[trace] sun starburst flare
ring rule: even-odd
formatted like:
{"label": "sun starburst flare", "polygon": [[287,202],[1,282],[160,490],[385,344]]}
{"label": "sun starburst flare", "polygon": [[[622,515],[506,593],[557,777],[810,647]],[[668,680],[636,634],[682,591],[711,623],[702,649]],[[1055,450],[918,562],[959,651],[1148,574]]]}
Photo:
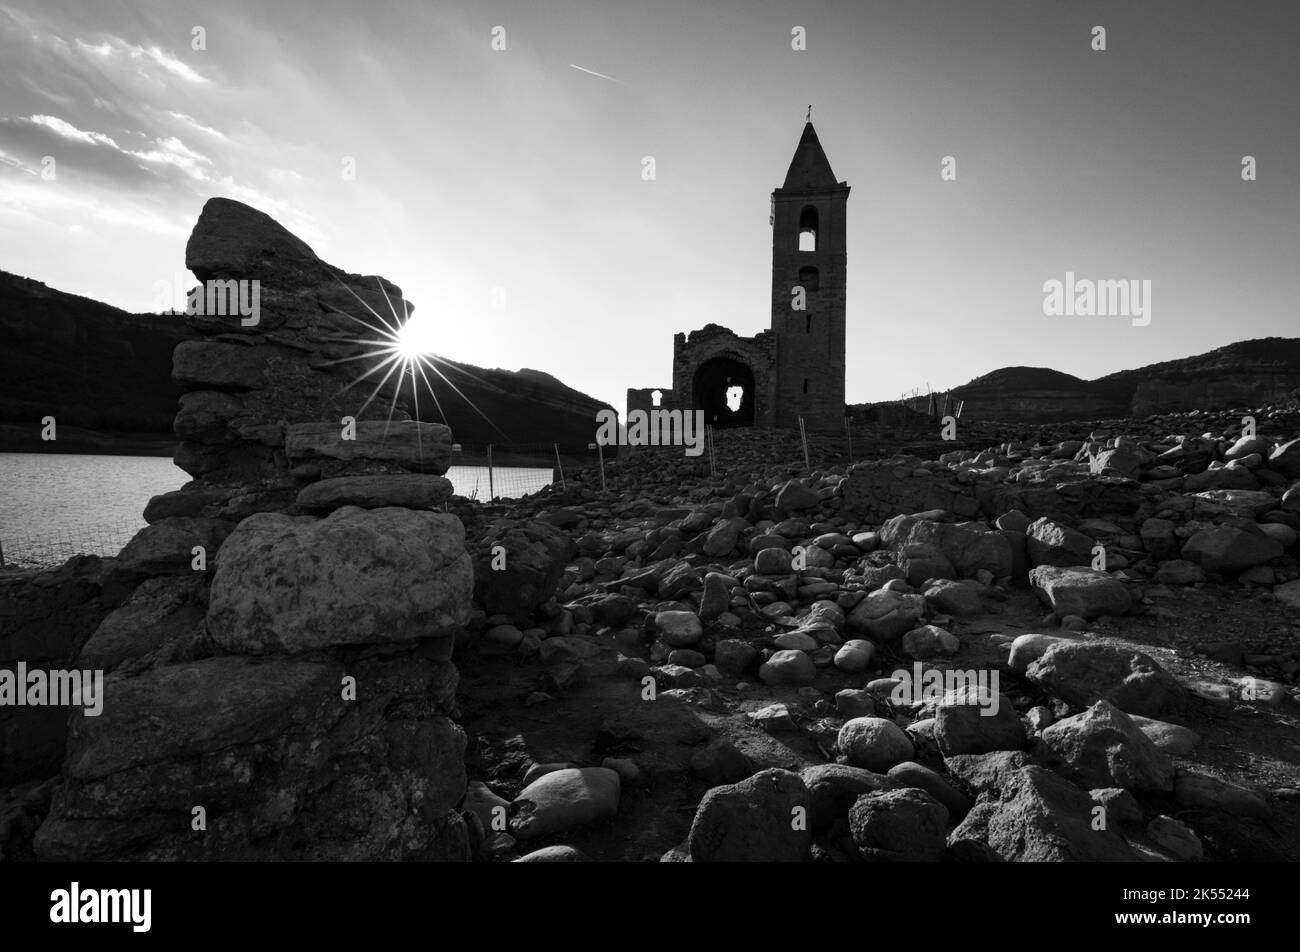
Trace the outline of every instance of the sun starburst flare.
{"label": "sun starburst flare", "polygon": [[[499,434],[506,435],[443,371],[439,364],[466,374],[465,370],[427,350],[410,331],[409,314],[399,315],[382,282],[375,277],[375,284],[388,306],[389,316],[379,313],[335,273],[330,275],[361,305],[373,320],[367,320],[328,304],[324,305],[329,312],[344,316],[372,333],[372,337],[329,337],[334,342],[355,344],[366,348],[365,352],[327,362],[321,366],[328,367],[356,361],[367,361],[372,365],[348,383],[340,393],[345,393],[366,380],[382,373],[355,415],[360,416],[396,375],[386,421],[385,434],[392,421],[404,385],[409,377],[415,421],[420,422],[418,373],[434,402],[438,415],[445,424],[448,420],[429,375],[430,371],[461,398]],[[417,428],[417,452],[423,454],[420,434]]]}

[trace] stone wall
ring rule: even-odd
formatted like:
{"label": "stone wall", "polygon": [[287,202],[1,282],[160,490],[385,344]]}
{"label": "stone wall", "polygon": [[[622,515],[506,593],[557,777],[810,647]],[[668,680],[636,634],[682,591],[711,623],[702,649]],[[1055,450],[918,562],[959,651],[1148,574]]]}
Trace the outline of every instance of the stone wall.
{"label": "stone wall", "polygon": [[752,338],[743,338],[726,328],[713,323],[688,335],[680,333],[674,336],[673,397],[675,405],[684,409],[696,409],[696,378],[702,368],[711,361],[720,358],[733,360],[745,366],[753,377],[753,420],[755,426],[770,426],[774,411],[773,406],[776,375],[776,359],[775,340],[770,332],[763,332]]}
{"label": "stone wall", "polygon": [[657,391],[661,396],[658,408],[671,410],[680,408],[677,402],[675,393],[671,387],[651,387],[649,388],[628,388],[626,392],[626,411],[629,415],[633,410],[649,411],[655,408],[654,395]]}

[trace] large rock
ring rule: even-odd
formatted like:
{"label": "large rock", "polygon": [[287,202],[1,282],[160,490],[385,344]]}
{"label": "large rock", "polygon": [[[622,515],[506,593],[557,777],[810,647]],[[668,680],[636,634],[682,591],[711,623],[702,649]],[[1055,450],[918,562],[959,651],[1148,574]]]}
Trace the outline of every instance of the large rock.
{"label": "large rock", "polygon": [[215,196],[206,202],[186,245],[185,264],[200,281],[225,278],[256,279],[273,286],[287,288],[314,285],[334,278],[335,271],[319,260],[311,248],[268,215],[240,202]]}
{"label": "large rock", "polygon": [[1189,757],[1201,742],[1201,737],[1194,731],[1184,726],[1133,714],[1131,719],[1148,739],[1161,751],[1167,755]]}
{"label": "large rock", "polygon": [[728,555],[737,547],[741,533],[750,525],[744,518],[734,517],[730,519],[720,520],[707,535],[703,544],[703,552],[707,555],[717,558]]}
{"label": "large rock", "polygon": [[80,666],[110,672],[124,661],[145,655],[170,642],[178,642],[196,635],[206,613],[206,588],[202,575],[150,578],[135,590],[129,600],[106,617],[82,648],[77,659]]}
{"label": "large rock", "polygon": [[979,586],[971,580],[959,581],[940,580],[928,587],[923,593],[926,600],[941,612],[959,616],[978,614],[982,609]]}
{"label": "large rock", "polygon": [[1012,573],[1013,555],[1010,542],[1000,532],[982,531],[963,526],[919,519],[907,532],[906,543],[910,545],[929,545],[934,547],[953,567],[959,577],[973,577],[981,570],[986,570],[996,577],[1008,576]]}
{"label": "large rock", "polygon": [[1269,466],[1280,473],[1288,479],[1300,478],[1300,438],[1277,445],[1268,456]]}
{"label": "large rock", "polygon": [[940,752],[946,757],[965,754],[982,754],[1000,750],[1021,750],[1027,745],[1026,733],[1019,717],[1009,698],[977,687],[955,690],[944,697],[936,708],[934,737]]}
{"label": "large rock", "polygon": [[1050,646],[1025,672],[1029,680],[1076,708],[1087,708],[1101,700],[1108,701],[1127,714],[1157,715],[1177,696],[1178,686],[1174,678],[1149,656],[1132,648],[1106,643],[1060,641]]}
{"label": "large rock", "polygon": [[1092,560],[1093,539],[1083,533],[1043,517],[1031,524],[1027,531],[1027,544],[1030,563],[1035,567],[1044,565],[1061,567],[1090,565]]}
{"label": "large rock", "polygon": [[687,848],[693,862],[798,862],[808,859],[811,842],[810,824],[796,822],[798,808],[808,811],[810,794],[798,774],[779,769],[768,769],[736,784],[715,787],[706,793],[698,806],[687,840]]}
{"label": "large rock", "polygon": [[1118,615],[1126,613],[1133,606],[1130,594],[1122,582],[1105,572],[1090,569],[1049,566],[1040,566],[1030,571],[1029,580],[1040,601],[1051,607],[1058,617],[1074,615],[1090,620],[1103,615]]}
{"label": "large rock", "polygon": [[1015,673],[1023,676],[1030,665],[1044,654],[1052,645],[1067,639],[1056,636],[1037,633],[1026,633],[1016,637],[1012,643],[1008,660],[1008,666]]}
{"label": "large rock", "polygon": [[215,519],[191,517],[173,517],[160,520],[140,530],[118,554],[117,569],[143,576],[188,574],[194,571],[195,547],[202,547],[207,570],[211,569],[218,551],[231,529],[231,523]]}
{"label": "large rock", "polygon": [[[72,717],[64,784],[36,838],[37,856],[49,860],[305,859],[326,860],[468,859],[467,831],[454,808],[465,792],[464,734],[442,714],[454,702],[454,667],[411,656],[356,661],[346,669],[336,661],[224,657],[155,668],[134,677],[109,674],[104,687],[107,702],[99,718]],[[206,808],[208,831],[197,836],[189,825],[196,804]],[[357,701],[345,700],[340,689],[345,672],[357,678]],[[400,719],[389,716],[388,707],[405,711]]]}
{"label": "large rock", "polygon": [[1174,790],[1175,802],[1185,808],[1199,808],[1216,810],[1231,814],[1265,820],[1272,818],[1272,810],[1267,801],[1257,793],[1244,787],[1210,776],[1180,769],[1175,777]]}
{"label": "large rock", "polygon": [[800,775],[808,791],[809,823],[813,830],[822,830],[830,827],[838,820],[846,818],[849,810],[860,795],[879,791],[895,789],[901,784],[890,777],[863,768],[840,764],[822,764],[805,768]]}
{"label": "large rock", "polygon": [[322,459],[344,461],[360,460],[392,463],[412,472],[444,474],[451,464],[451,431],[446,425],[410,421],[360,420],[355,423],[355,438],[345,438],[345,427],[335,423],[299,423],[289,425],[286,430],[285,453],[293,463]]}
{"label": "large rock", "polygon": [[1139,452],[1131,446],[1122,446],[1102,450],[1089,459],[1090,472],[1094,475],[1116,475],[1129,479],[1138,478],[1142,462]]}
{"label": "large rock", "polygon": [[474,597],[490,613],[527,614],[554,595],[568,561],[574,553],[574,545],[568,535],[544,521],[535,520],[501,527],[482,544],[474,563]]}
{"label": "large rock", "polygon": [[672,647],[689,647],[695,645],[703,636],[703,628],[699,617],[694,613],[687,611],[667,611],[656,614],[655,626],[664,642]]}
{"label": "large rock", "polygon": [[944,805],[950,815],[961,816],[968,812],[972,805],[971,799],[956,789],[936,771],[915,762],[907,761],[890,768],[887,777],[903,786],[922,790]]}
{"label": "large rock", "polygon": [[853,765],[881,774],[899,763],[911,760],[914,754],[914,746],[907,733],[890,720],[878,717],[859,717],[848,721],[840,730],[838,736],[838,747]]}
{"label": "large rock", "polygon": [[1143,791],[1169,791],[1173,789],[1174,769],[1172,762],[1155,745],[1129,716],[1105,700],[1099,701],[1083,713],[1056,722],[1041,731],[1040,741],[1051,757],[1060,761],[1069,775],[1088,787],[1119,787]]}
{"label": "large rock", "polygon": [[179,410],[173,422],[173,431],[182,439],[209,443],[216,442],[231,442],[238,438],[231,424],[244,409],[244,402],[235,395],[211,390],[197,390],[182,394],[179,400]]}
{"label": "large rock", "polygon": [[760,667],[759,676],[768,685],[807,683],[813,681],[816,676],[816,667],[810,656],[803,651],[794,649],[775,651]]}
{"label": "large rock", "polygon": [[226,541],[211,591],[207,627],[214,641],[227,651],[239,653],[299,652],[332,645],[388,643],[450,636],[469,620],[472,573],[461,522],[453,515],[393,508],[366,510],[348,507],[321,519],[260,513],[243,521]]}
{"label": "large rock", "polygon": [[377,474],[328,478],[304,487],[297,496],[297,505],[308,511],[331,511],[348,505],[368,509],[394,507],[413,509],[434,509],[451,497],[453,490],[451,482],[443,477],[426,474]]}
{"label": "large rock", "polygon": [[1195,562],[1206,571],[1222,575],[1231,575],[1278,558],[1283,554],[1283,546],[1253,525],[1248,527],[1233,525],[1222,525],[1200,531],[1192,535],[1183,546],[1181,553],[1183,559]]}
{"label": "large rock", "polygon": [[1005,772],[999,780],[999,787],[982,794],[967,818],[948,837],[949,846],[969,840],[986,844],[1005,860],[1021,862],[1096,861],[1134,861],[1136,857],[1125,841],[1112,829],[1093,829],[1092,798],[1073,784],[1041,766],[1033,765]]}
{"label": "large rock", "polygon": [[949,656],[955,654],[960,648],[960,640],[945,629],[932,625],[925,625],[907,632],[903,637],[901,645],[903,654],[914,659],[928,659],[939,656]]}
{"label": "large rock", "polygon": [[544,774],[523,789],[510,808],[510,830],[517,838],[525,840],[559,832],[617,814],[621,794],[621,777],[615,770],[603,767],[558,769]]}
{"label": "large rock", "polygon": [[882,589],[871,593],[854,607],[847,619],[847,626],[852,631],[868,634],[879,643],[884,644],[894,641],[915,627],[925,608],[924,596],[917,595],[906,595]]}
{"label": "large rock", "polygon": [[863,795],[856,801],[849,814],[849,822],[854,842],[864,859],[873,862],[910,862],[939,860],[946,846],[945,830],[950,812],[930,794],[920,789],[906,788]]}
{"label": "large rock", "polygon": [[797,480],[790,480],[781,487],[776,496],[775,503],[776,507],[787,512],[801,511],[818,505],[820,498],[816,491],[807,487]]}

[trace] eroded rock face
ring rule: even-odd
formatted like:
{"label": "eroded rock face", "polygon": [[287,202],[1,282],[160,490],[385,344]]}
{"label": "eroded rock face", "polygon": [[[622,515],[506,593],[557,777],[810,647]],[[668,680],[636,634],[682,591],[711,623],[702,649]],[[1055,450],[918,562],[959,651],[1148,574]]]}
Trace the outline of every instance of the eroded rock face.
{"label": "eroded rock face", "polygon": [[[335,661],[221,657],[157,668],[136,677],[108,676],[103,714],[72,719],[66,781],[36,839],[37,857],[48,860],[305,859],[465,859],[468,851],[464,823],[452,809],[464,791],[463,733],[438,711],[450,707],[455,681],[448,663],[375,658],[348,668]],[[345,672],[358,679],[357,702],[345,701],[340,688]],[[198,834],[191,825],[196,805],[204,808],[207,830]],[[405,701],[404,717],[392,718],[385,711],[385,701]],[[342,774],[331,766],[345,761],[354,767]]]}
{"label": "eroded rock face", "polygon": [[460,520],[447,514],[392,508],[366,510],[347,506],[322,519],[261,513],[243,521],[227,541],[212,587],[207,624],[212,639],[225,650],[235,653],[301,652],[331,645],[377,644],[449,637],[468,620],[472,575]]}

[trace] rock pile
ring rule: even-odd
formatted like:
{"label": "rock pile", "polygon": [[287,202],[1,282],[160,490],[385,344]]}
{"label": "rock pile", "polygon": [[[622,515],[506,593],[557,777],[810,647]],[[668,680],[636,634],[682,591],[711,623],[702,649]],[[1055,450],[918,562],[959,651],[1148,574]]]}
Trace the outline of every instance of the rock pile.
{"label": "rock pile", "polygon": [[[852,858],[1006,860],[1181,858],[1202,853],[1200,835],[1220,835],[1210,820],[1187,827],[1163,814],[1169,809],[1221,811],[1238,802],[1264,817],[1276,809],[1265,795],[1195,769],[1199,736],[1176,721],[1228,705],[1291,704],[1300,675],[1300,652],[1293,648],[1253,658],[1253,676],[1215,685],[1189,676],[1117,636],[1127,626],[1157,618],[1180,588],[1250,592],[1278,607],[1300,610],[1296,533],[1300,526],[1299,441],[1208,432],[1137,439],[1095,431],[1082,440],[1022,441],[801,472],[755,452],[753,468],[710,479],[697,462],[645,450],[608,467],[615,489],[601,493],[578,478],[515,504],[461,509],[470,528],[480,600],[463,638],[498,655],[503,648],[558,672],[549,683],[561,693],[614,654],[618,674],[717,718],[734,709],[756,730],[809,739],[840,763],[794,770],[747,757],[719,737],[677,767],[711,783],[684,842],[663,856],[667,860]],[[527,554],[528,604],[493,597],[489,548],[512,536]],[[898,669],[959,676],[1000,674],[1003,686],[910,695]],[[1025,592],[1039,600],[1041,634],[997,633],[995,617]],[[1289,804],[1297,791],[1286,787],[1270,801]],[[1100,830],[1094,821],[1098,804],[1110,819]],[[1178,421],[1146,421],[1153,432]]]}
{"label": "rock pile", "polygon": [[362,404],[388,368],[375,369],[390,327],[410,313],[398,289],[383,280],[341,273],[265,215],[236,202],[215,198],[207,203],[187,247],[187,265],[201,281],[259,282],[261,311],[254,323],[210,314],[186,318],[204,337],[176,347],[173,376],[185,389],[174,426],[182,441],[175,462],[196,478],[180,490],[152,499],[145,514],[150,524],[122,551],[110,574],[131,593],[78,648],[74,662],[107,670],[103,715],[71,717],[62,781],[35,839],[36,856],[43,859],[467,859],[472,828],[456,810],[465,794],[464,734],[452,720],[458,674],[450,659],[455,635],[469,617],[473,575],[460,520],[439,510],[449,495],[450,432],[443,426],[411,422],[389,388],[380,387],[371,407]]}

